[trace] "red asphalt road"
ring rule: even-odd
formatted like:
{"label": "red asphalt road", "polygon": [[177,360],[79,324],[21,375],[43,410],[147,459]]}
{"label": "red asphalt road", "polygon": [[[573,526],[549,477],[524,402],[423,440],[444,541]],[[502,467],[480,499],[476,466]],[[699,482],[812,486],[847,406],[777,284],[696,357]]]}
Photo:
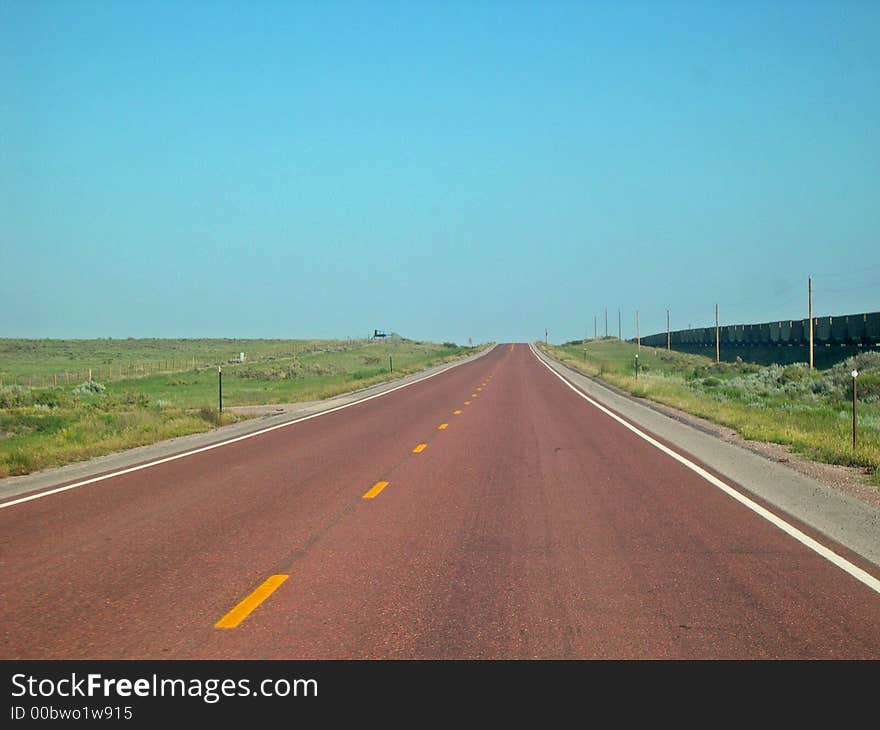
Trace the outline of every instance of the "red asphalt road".
{"label": "red asphalt road", "polygon": [[[484,357],[380,398],[220,448],[0,510],[0,621],[3,659],[752,658],[880,658],[880,596],[577,396],[539,362],[526,346],[502,345]],[[290,576],[235,628],[215,628],[217,622],[273,574]],[[372,500],[362,497],[379,480],[390,484]]]}

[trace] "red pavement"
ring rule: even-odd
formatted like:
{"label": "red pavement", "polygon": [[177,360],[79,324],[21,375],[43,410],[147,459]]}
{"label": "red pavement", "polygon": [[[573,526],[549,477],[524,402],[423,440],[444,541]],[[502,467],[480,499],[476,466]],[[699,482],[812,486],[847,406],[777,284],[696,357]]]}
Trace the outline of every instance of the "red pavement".
{"label": "red pavement", "polygon": [[[486,356],[384,397],[217,449],[0,510],[2,659],[48,659],[746,658],[880,658],[880,596],[578,397],[539,363],[526,345],[502,345]],[[272,575],[290,576],[234,628],[215,628],[215,624]],[[371,500],[362,496],[379,481],[390,483]]]}

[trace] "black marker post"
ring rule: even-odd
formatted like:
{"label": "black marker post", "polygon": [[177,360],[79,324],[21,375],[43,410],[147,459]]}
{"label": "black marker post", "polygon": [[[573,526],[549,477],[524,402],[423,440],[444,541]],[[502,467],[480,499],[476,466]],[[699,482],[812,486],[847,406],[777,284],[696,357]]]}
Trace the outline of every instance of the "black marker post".
{"label": "black marker post", "polygon": [[852,442],[854,451],[857,447],[857,379],[859,374],[857,370],[853,369],[851,373],[853,386],[852,395]]}

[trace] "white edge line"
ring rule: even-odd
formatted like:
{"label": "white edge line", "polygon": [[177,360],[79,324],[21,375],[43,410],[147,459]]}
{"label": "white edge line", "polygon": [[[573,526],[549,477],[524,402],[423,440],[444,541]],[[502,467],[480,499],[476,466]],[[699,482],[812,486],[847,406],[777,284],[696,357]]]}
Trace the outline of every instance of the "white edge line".
{"label": "white edge line", "polygon": [[670,456],[765,519],[858,580],[876,592],[880,594],[880,580],[847,560],[815,540],[787,522],[722,481],[685,457],[679,454],[640,430],[581,391],[556,370],[537,353],[533,345],[528,343],[533,355],[554,375],[578,395],[640,437],[666,454]]}
{"label": "white edge line", "polygon": [[419,383],[486,355],[494,349],[496,345],[484,352],[469,360],[453,363],[438,371],[412,381],[396,386],[385,391],[322,411],[216,443],[156,460],[53,489],[36,493],[0,504],[1,509],[38,499],[69,490],[145,469],[255,437],[268,432],[283,428],[363,403],[370,400],[384,396],[401,389]]}

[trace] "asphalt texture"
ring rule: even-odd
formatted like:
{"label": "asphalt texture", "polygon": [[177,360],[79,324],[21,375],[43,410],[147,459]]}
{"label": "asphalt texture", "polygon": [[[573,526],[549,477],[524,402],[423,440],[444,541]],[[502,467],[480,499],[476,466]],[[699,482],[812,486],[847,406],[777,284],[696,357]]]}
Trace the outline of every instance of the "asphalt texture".
{"label": "asphalt texture", "polygon": [[[526,345],[499,345],[483,356],[373,400],[202,452],[0,509],[2,659],[714,659],[880,659],[880,594],[585,401],[556,377]],[[258,590],[277,575],[271,590]],[[880,574],[868,560],[861,567]]]}

